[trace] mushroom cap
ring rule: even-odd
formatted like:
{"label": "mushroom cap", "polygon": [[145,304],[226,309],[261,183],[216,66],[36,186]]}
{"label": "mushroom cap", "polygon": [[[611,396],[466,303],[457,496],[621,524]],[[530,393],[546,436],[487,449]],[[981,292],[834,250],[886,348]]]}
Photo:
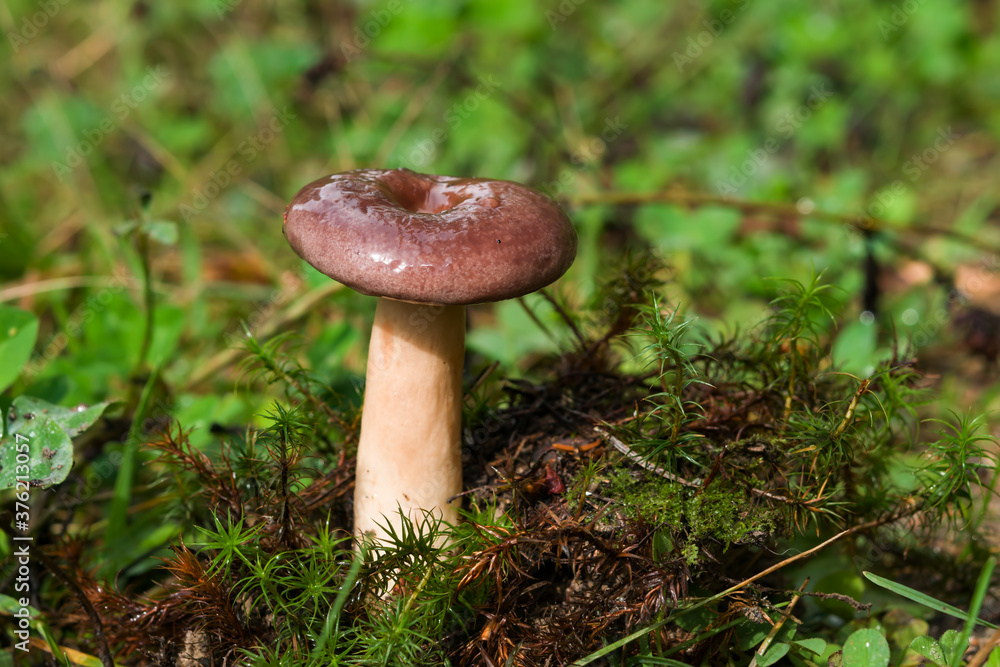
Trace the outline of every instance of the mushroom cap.
{"label": "mushroom cap", "polygon": [[322,273],[362,293],[420,303],[463,305],[503,300],[534,292],[559,278],[574,261],[578,239],[570,220],[553,200],[532,189],[509,181],[426,175],[403,169],[384,170],[364,169],[330,175],[310,183],[298,192],[285,211],[283,233],[297,254]]}

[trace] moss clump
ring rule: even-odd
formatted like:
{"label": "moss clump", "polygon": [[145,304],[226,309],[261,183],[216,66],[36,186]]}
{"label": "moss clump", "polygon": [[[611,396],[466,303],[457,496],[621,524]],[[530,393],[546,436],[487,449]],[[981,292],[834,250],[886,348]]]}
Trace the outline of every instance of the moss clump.
{"label": "moss clump", "polygon": [[775,530],[773,511],[751,505],[742,489],[727,489],[717,485],[688,498],[684,505],[684,517],[693,539],[714,539],[723,544],[723,552],[731,545],[758,541],[763,537],[770,536]]}
{"label": "moss clump", "polygon": [[619,510],[629,519],[641,518],[652,523],[664,523],[674,528],[683,526],[685,504],[684,489],[681,485],[662,478],[646,476],[637,477],[628,470],[616,469],[608,472],[607,476],[609,496],[619,499]]}
{"label": "moss clump", "polygon": [[637,476],[627,470],[614,470],[607,473],[608,494],[619,499],[619,509],[627,519],[641,519],[651,524],[661,524],[672,533],[672,541],[689,565],[698,564],[698,544],[709,541],[720,544],[724,553],[733,544],[757,543],[772,535],[776,528],[774,511],[750,503],[743,488],[729,488],[716,484],[705,490],[692,489],[662,478],[647,475]]}

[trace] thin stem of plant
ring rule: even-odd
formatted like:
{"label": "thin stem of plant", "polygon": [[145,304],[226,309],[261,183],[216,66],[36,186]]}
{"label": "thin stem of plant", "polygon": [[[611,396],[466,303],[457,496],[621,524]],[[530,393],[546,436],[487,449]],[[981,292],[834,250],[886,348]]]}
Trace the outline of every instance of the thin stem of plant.
{"label": "thin stem of plant", "polygon": [[980,667],[988,658],[990,654],[1000,641],[1000,628],[997,628],[981,647],[966,667]]}
{"label": "thin stem of plant", "polygon": [[146,231],[136,229],[138,247],[142,270],[143,304],[145,311],[145,328],[141,344],[140,352],[133,373],[133,377],[139,377],[146,364],[154,332],[155,306],[151,260],[150,241]]}
{"label": "thin stem of plant", "polygon": [[[871,217],[861,218],[856,215],[835,213],[818,209],[804,212],[795,204],[747,201],[712,195],[673,190],[654,192],[626,192],[608,191],[577,195],[567,199],[570,204],[578,206],[607,204],[616,205],[640,205],[654,203],[671,203],[689,206],[703,206],[710,205],[734,208],[746,213],[759,213],[788,218],[806,218],[830,222],[842,223],[862,232],[878,232],[891,227],[882,219]],[[933,225],[908,226],[905,231],[924,236],[940,235],[957,239],[971,246],[994,252],[1000,252],[1000,246],[984,244],[982,238],[976,238],[955,228]]]}
{"label": "thin stem of plant", "polygon": [[668,480],[691,488],[701,488],[701,480],[697,479],[692,481],[682,478],[659,467],[649,461],[636,452],[615,436],[602,430],[598,429],[598,432],[620,452],[635,464]]}
{"label": "thin stem of plant", "polygon": [[115,667],[113,659],[105,636],[103,623],[100,616],[79,584],[70,577],[40,550],[33,550],[32,555],[40,561],[46,569],[73,591],[75,597],[90,619],[94,627],[94,635],[98,657],[104,667]]}
{"label": "thin stem of plant", "polygon": [[[759,647],[750,663],[749,667],[757,667],[757,657],[765,655],[774,639],[787,620],[791,617],[792,610],[801,597],[800,594],[796,594],[791,600],[783,612],[780,620],[774,624],[772,628]],[[807,577],[799,589],[799,593],[803,591],[809,580]]]}
{"label": "thin stem of plant", "polygon": [[786,427],[789,421],[792,410],[796,371],[796,357],[794,353],[791,358],[791,362],[789,372],[788,386],[784,404],[784,411],[782,421],[779,432],[784,433]]}
{"label": "thin stem of plant", "polygon": [[856,408],[863,394],[868,391],[870,380],[866,379],[861,381],[861,384],[849,403],[847,411],[843,419],[831,435],[831,439],[838,439],[852,422]]}
{"label": "thin stem of plant", "polygon": [[539,290],[539,292],[545,300],[549,302],[571,330],[581,347],[586,345],[587,341],[569,314],[546,289]]}
{"label": "thin stem of plant", "polygon": [[684,416],[683,387],[684,389],[683,362],[679,352],[676,347],[671,346],[671,357],[675,366],[675,380],[674,387],[675,395],[674,397],[677,402],[677,408],[674,416],[671,435],[671,445],[676,446]]}
{"label": "thin stem of plant", "polygon": [[675,620],[682,615],[724,598],[758,580],[794,563],[812,556],[845,537],[899,520],[912,512],[896,513],[844,530],[814,547],[782,561],[720,592],[692,605],[678,610],[673,613],[590,655],[573,663],[570,667],[582,667],[607,654]]}
{"label": "thin stem of plant", "polygon": [[[668,480],[692,488],[702,489],[704,485],[704,480],[697,478],[693,480],[688,480],[665,470],[649,461],[615,436],[597,427],[597,432],[611,444],[617,450],[635,464]],[[748,491],[755,495],[788,504],[801,505],[812,511],[817,511],[810,505],[822,499],[821,494],[811,500],[806,501],[780,496],[762,489],[754,487],[749,487]]]}

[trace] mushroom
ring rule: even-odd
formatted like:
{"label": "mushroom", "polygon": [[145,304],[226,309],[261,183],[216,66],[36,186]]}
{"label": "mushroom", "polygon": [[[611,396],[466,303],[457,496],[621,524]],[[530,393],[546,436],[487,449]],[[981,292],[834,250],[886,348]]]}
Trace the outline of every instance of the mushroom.
{"label": "mushroom", "polygon": [[541,193],[509,181],[425,175],[405,169],[382,170],[366,169],[331,175],[310,183],[297,193],[285,211],[283,233],[296,253],[319,271],[361,293],[379,297],[370,344],[365,395],[358,448],[354,505],[355,535],[385,540],[389,524],[399,534],[400,512],[418,521],[426,510],[453,524],[458,520],[456,495],[462,490],[461,449],[462,379],[467,305],[511,299],[537,290],[558,279],[574,261],[577,241],[573,226],[557,204]]}

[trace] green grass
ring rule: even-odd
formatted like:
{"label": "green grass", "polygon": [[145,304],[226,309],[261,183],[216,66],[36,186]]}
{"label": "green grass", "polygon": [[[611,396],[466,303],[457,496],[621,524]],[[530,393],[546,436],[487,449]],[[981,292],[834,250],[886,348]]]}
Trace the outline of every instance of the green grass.
{"label": "green grass", "polygon": [[[0,10],[5,57],[0,79],[0,406],[6,416],[2,479],[15,469],[12,406],[51,404],[44,432],[60,455],[36,477],[66,480],[30,493],[30,533],[57,565],[89,591],[103,590],[107,625],[135,613],[141,594],[162,601],[164,618],[201,625],[212,647],[269,664],[403,664],[408,660],[480,664],[479,645],[499,656],[543,653],[546,626],[518,634],[535,612],[570,618],[554,601],[571,588],[562,557],[614,578],[625,563],[589,550],[596,543],[636,548],[636,567],[664,587],[653,608],[597,626],[567,624],[559,658],[568,663],[606,646],[615,664],[744,664],[761,641],[749,608],[772,615],[810,577],[795,613],[832,647],[885,616],[894,603],[866,584],[859,569],[875,569],[904,586],[900,554],[912,554],[924,572],[979,572],[996,546],[988,541],[1000,388],[987,357],[995,356],[998,232],[998,10],[988,3],[914,4],[847,0],[834,4],[712,2],[707,4],[438,2],[268,3],[259,0],[155,3],[10,0]],[[536,186],[564,203],[581,236],[577,263],[546,295],[470,310],[467,440],[477,489],[453,553],[435,550],[433,529],[402,534],[397,550],[360,559],[344,540],[373,300],[337,286],[298,261],[280,234],[283,206],[302,185],[327,173],[370,165],[512,179]],[[46,640],[96,655],[90,622],[67,589],[35,562],[31,603]],[[647,466],[605,447],[532,459],[535,439],[511,450],[512,419],[538,419],[536,432],[558,444],[594,439],[588,409]],[[915,519],[853,534],[754,588],[727,593],[713,573],[741,581],[787,551],[809,549],[842,529],[901,514]],[[995,602],[966,575],[949,587],[951,606],[980,605],[996,620]],[[871,620],[820,596],[840,586],[874,603]],[[128,629],[113,647],[123,665],[143,663]],[[772,639],[800,662],[813,660],[784,629]],[[943,598],[942,582],[910,574],[904,585]],[[13,561],[0,570],[0,594],[13,595]],[[85,424],[56,409],[88,405]],[[558,478],[566,483],[566,496],[539,491]],[[601,514],[594,505],[612,490],[621,496]],[[14,640],[11,616],[0,616],[0,633]],[[396,579],[399,596],[371,599]],[[10,558],[16,543],[4,535],[0,553]],[[219,642],[231,626],[241,628],[234,643]],[[888,632],[895,661],[903,650]],[[549,580],[566,589],[530,588]],[[840,631],[823,614],[842,615]]]}

